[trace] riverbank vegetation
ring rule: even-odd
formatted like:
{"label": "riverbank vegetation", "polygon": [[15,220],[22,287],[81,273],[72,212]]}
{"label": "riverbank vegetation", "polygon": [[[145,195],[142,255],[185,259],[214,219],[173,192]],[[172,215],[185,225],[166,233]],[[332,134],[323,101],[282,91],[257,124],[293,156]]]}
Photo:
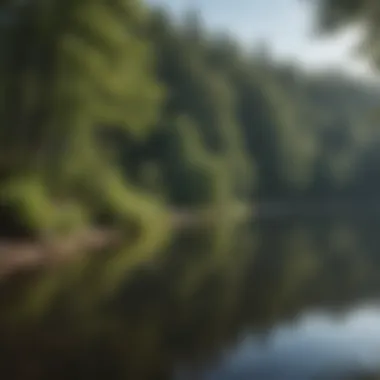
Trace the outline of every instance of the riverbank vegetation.
{"label": "riverbank vegetation", "polygon": [[376,196],[379,185],[377,180],[379,136],[375,114],[380,96],[380,87],[333,72],[311,74],[290,63],[278,62],[271,56],[269,46],[261,46],[248,51],[228,35],[208,32],[195,12],[188,12],[179,22],[162,10],[149,8],[136,1],[84,1],[52,3],[7,1],[2,5],[1,124],[1,192],[0,223],[2,237],[37,238],[58,235],[90,225],[119,226],[122,230],[139,231],[140,240],[156,240],[152,246],[162,247],[169,232],[169,210],[199,208],[219,209],[218,216],[237,202],[249,205],[260,200],[273,200]]}
{"label": "riverbank vegetation", "polygon": [[[102,253],[47,272],[36,286],[28,286],[27,306],[17,310],[17,315],[40,315],[61,291],[75,294],[83,319],[88,311],[95,309],[128,279],[128,274],[145,265],[155,266],[181,235],[176,226],[183,215],[190,220],[194,214],[211,215],[211,222],[201,228],[210,238],[208,249],[218,254],[222,263],[231,252],[231,241],[239,215],[250,215],[249,211],[257,202],[268,201],[285,202],[345,199],[354,202],[377,197],[380,189],[380,135],[377,118],[380,86],[335,72],[309,73],[292,63],[278,61],[271,55],[270,46],[243,47],[228,34],[209,32],[195,12],[188,12],[179,21],[163,10],[150,8],[136,0],[15,1],[9,0],[0,4],[0,49],[0,233],[2,239],[49,244],[88,230],[118,232],[118,247],[102,247]],[[44,250],[48,257],[56,250]]]}

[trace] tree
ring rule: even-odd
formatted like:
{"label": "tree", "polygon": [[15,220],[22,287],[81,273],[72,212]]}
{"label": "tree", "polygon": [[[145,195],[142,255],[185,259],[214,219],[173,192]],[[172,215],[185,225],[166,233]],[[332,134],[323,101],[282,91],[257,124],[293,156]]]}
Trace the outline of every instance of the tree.
{"label": "tree", "polygon": [[[188,146],[194,143],[194,149],[188,148],[184,159],[189,161],[189,164],[210,167],[209,176],[213,178],[219,176],[210,169],[215,156],[222,162],[225,178],[229,178],[231,192],[230,197],[246,197],[250,191],[252,175],[251,164],[245,150],[241,128],[236,117],[236,102],[233,84],[229,82],[229,78],[220,71],[214,70],[208,59],[208,51],[213,48],[207,41],[207,37],[198,18],[193,14],[188,15],[184,26],[176,27],[168,20],[166,15],[160,12],[156,12],[152,14],[150,34],[155,46],[156,55],[160,58],[157,65],[157,70],[160,80],[166,84],[168,95],[164,109],[163,120],[175,120],[184,116],[192,121],[185,130],[189,132],[189,141],[185,142]],[[182,191],[189,195],[189,187],[195,190],[200,183],[196,181],[190,186],[190,177],[184,182],[183,178],[178,182],[172,177],[172,183],[183,183]],[[177,195],[173,198],[182,198],[181,189],[177,187]],[[202,147],[203,153],[199,154],[197,139]],[[178,133],[174,123],[173,133]],[[205,158],[204,163],[200,164],[201,157]],[[181,128],[180,136],[184,133]],[[176,147],[176,143],[171,146]],[[186,168],[186,163],[182,161]]]}
{"label": "tree", "polygon": [[[16,21],[10,26],[4,26],[10,40],[6,47],[8,54],[2,56],[2,93],[4,101],[0,113],[3,137],[1,141],[4,147],[1,152],[3,171],[13,178],[31,176],[42,182],[51,201],[68,198],[84,206],[92,197],[91,212],[97,207],[101,208],[102,200],[106,204],[112,190],[102,181],[97,182],[101,188],[96,187],[93,174],[108,176],[108,171],[119,175],[116,167],[118,163],[110,159],[98,136],[108,130],[120,130],[128,141],[143,139],[154,125],[160,109],[161,89],[155,78],[149,46],[144,39],[146,16],[137,1],[127,1],[82,0],[78,1],[25,2],[23,6],[12,9]],[[114,204],[111,213],[119,213],[121,209]],[[17,162],[10,161],[9,157],[17,158]]]}
{"label": "tree", "polygon": [[380,34],[380,24],[379,20],[380,8],[378,1],[366,0],[317,0],[316,5],[317,21],[318,29],[324,33],[330,33],[334,31],[354,25],[359,25],[364,28],[365,34],[364,40],[361,49],[363,53],[371,57],[375,64],[378,66],[380,65],[380,46],[378,42]]}

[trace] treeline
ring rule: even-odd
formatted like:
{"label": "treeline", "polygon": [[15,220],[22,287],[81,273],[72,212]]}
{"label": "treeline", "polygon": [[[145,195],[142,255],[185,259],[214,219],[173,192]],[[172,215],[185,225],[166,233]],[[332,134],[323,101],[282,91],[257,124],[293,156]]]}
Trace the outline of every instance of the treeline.
{"label": "treeline", "polygon": [[[249,52],[227,35],[213,35],[206,31],[196,13],[188,13],[179,24],[174,22],[163,11],[153,12],[151,19],[151,37],[158,61],[159,80],[165,84],[169,95],[166,99],[164,115],[170,119],[183,114],[193,122],[189,128],[194,134],[187,134],[178,124],[170,125],[166,133],[171,134],[176,133],[186,141],[190,151],[185,161],[194,169],[201,168],[201,157],[205,157],[205,161],[213,162],[212,158],[223,156],[220,160],[226,184],[230,183],[230,196],[250,201],[292,199],[335,199],[342,196],[359,199],[369,195],[376,197],[379,190],[379,142],[377,106],[380,100],[380,87],[334,71],[310,74],[303,71],[295,65],[276,61],[270,54],[270,48],[260,47]],[[197,202],[206,198],[205,193],[210,186],[200,186],[201,182],[198,178],[183,174],[187,181],[179,181],[178,172],[185,173],[182,167],[164,182],[170,187],[170,200],[175,203],[188,203],[195,198]],[[209,156],[204,156],[196,149],[195,136],[201,141]],[[162,144],[160,157],[167,155],[172,150]],[[165,132],[159,128],[156,133],[162,136]],[[216,165],[211,172],[217,177]],[[214,189],[222,189],[216,181]],[[167,170],[168,163],[161,166]]]}
{"label": "treeline", "polygon": [[1,151],[0,155],[1,209],[0,218],[2,234],[21,236],[70,230],[88,224],[136,226],[147,240],[166,235],[166,229],[153,233],[167,219],[169,209],[207,207],[221,212],[237,202],[249,204],[263,200],[357,198],[377,196],[379,190],[380,138],[375,110],[380,99],[380,88],[336,73],[307,74],[294,65],[275,61],[266,48],[247,51],[228,35],[207,32],[196,12],[188,12],[179,22],[162,10],[145,7],[137,1],[103,0],[17,2],[9,0],[1,3],[1,118]]}
{"label": "treeline", "polygon": [[[190,353],[200,347],[210,350],[221,340],[236,338],[226,327],[244,323],[253,325],[298,309],[298,304],[321,299],[312,289],[331,294],[324,276],[312,276],[329,266],[321,265],[326,256],[306,255],[311,245],[276,237],[270,227],[257,262],[252,245],[256,243],[252,225],[245,238],[232,229],[231,208],[264,200],[335,199],[342,196],[359,199],[378,195],[380,159],[376,109],[380,96],[380,89],[334,74],[307,75],[293,65],[279,63],[259,49],[248,53],[228,35],[211,35],[192,12],[179,23],[161,10],[148,9],[137,0],[72,0],[30,1],[2,0],[0,6],[0,237],[48,238],[95,225],[120,229],[124,238],[120,248],[107,250],[75,265],[48,271],[39,276],[14,277],[2,284],[0,297],[3,364],[10,365],[9,355],[27,357],[18,378],[36,378],[67,377],[67,373],[56,374],[56,361],[49,360],[57,350],[69,356],[55,356],[59,363],[85,363],[82,374],[100,378],[105,373],[119,375],[126,366],[132,378],[156,378],[157,365],[165,373],[167,363],[176,352]],[[215,211],[217,228],[182,231],[177,241],[170,236],[172,214],[181,209]],[[358,262],[339,253],[346,265],[340,266],[350,288]],[[248,318],[232,314],[237,302],[252,308]],[[278,264],[278,282],[272,287],[266,282],[273,263]],[[358,280],[358,289],[366,288],[366,280],[379,278],[375,270]],[[365,269],[375,268],[377,256],[372,254],[365,263]],[[338,277],[330,273],[332,288]],[[234,240],[249,247],[246,253]],[[308,291],[309,275],[315,278]],[[207,303],[207,317],[200,315]],[[205,290],[209,283],[212,287],[211,295]],[[302,267],[291,270],[295,262]],[[330,252],[323,246],[318,252]],[[288,247],[286,253],[276,248]],[[44,367],[39,373],[37,362]],[[298,296],[298,288],[306,291]],[[143,281],[135,280],[142,273]]]}
{"label": "treeline", "polygon": [[161,10],[153,10],[150,15],[147,35],[154,52],[157,78],[166,90],[159,121],[145,144],[137,146],[127,154],[124,143],[120,143],[120,150],[124,152],[123,167],[134,167],[137,183],[159,192],[168,203],[178,206],[225,204],[235,198],[247,203],[265,200],[333,200],[343,197],[359,201],[365,197],[376,197],[379,191],[380,137],[377,126],[380,85],[353,78],[337,71],[314,73],[307,73],[295,64],[276,61],[270,54],[270,49],[261,46],[249,52],[230,36],[208,32],[195,12],[189,12],[178,22]]}

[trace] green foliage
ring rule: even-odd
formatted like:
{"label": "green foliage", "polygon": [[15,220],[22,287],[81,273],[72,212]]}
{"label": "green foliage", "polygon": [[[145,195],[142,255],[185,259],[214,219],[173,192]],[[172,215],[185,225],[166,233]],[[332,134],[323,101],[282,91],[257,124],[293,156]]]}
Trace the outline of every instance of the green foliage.
{"label": "green foliage", "polygon": [[[343,196],[355,201],[378,194],[380,187],[380,138],[374,109],[380,99],[380,89],[329,73],[307,75],[294,66],[276,62],[266,49],[246,54],[235,40],[225,35],[209,36],[196,14],[189,14],[178,26],[164,12],[146,12],[138,1],[108,0],[33,1],[1,2],[0,10],[12,16],[0,24],[0,97],[0,227],[6,238],[15,229],[39,239],[59,236],[95,225],[117,230],[121,236],[120,245],[74,263],[33,276],[14,287],[10,279],[8,292],[0,292],[0,302],[11,322],[0,324],[0,333],[21,334],[31,326],[41,328],[47,340],[41,351],[31,353],[31,363],[63,344],[75,360],[90,352],[90,373],[100,354],[108,376],[111,369],[132,379],[167,378],[164,373],[176,349],[214,352],[215,345],[235,337],[238,328],[266,325],[320,299],[334,299],[329,290],[362,289],[370,283],[377,284],[379,276],[371,271],[378,256],[350,254],[360,244],[350,229],[332,229],[332,241],[316,243],[318,234],[302,226],[262,226],[261,239],[255,239],[256,228],[249,226],[248,236],[237,236],[239,221],[250,217],[253,206],[263,200],[336,199]],[[193,228],[183,229],[176,217],[183,212]],[[21,303],[7,303],[20,288]],[[343,20],[347,15],[341,11],[335,18]],[[16,326],[15,331],[6,331],[9,325]],[[337,285],[338,272],[344,280]]]}
{"label": "green foliage", "polygon": [[88,221],[88,217],[78,204],[64,202],[56,204],[52,203],[46,188],[38,178],[20,178],[19,180],[15,180],[1,188],[0,201],[2,205],[7,205],[25,225],[25,229],[38,234],[42,234],[43,238],[55,233],[66,233],[79,228],[85,226]]}
{"label": "green foliage", "polygon": [[[115,171],[114,167],[117,163],[108,159],[97,137],[98,131],[116,125],[130,140],[144,138],[152,127],[158,115],[162,91],[154,76],[151,52],[144,36],[145,12],[136,1],[81,1],[27,2],[17,8],[4,9],[12,13],[16,21],[11,26],[3,25],[11,40],[5,46],[9,51],[2,59],[2,91],[6,101],[2,102],[1,121],[3,137],[1,154],[4,177],[23,176],[29,171],[38,171],[42,188],[48,198],[46,202],[53,203],[69,197],[69,201],[86,203],[91,194],[75,191],[86,181],[90,181],[86,189],[105,197],[109,196],[103,192],[107,184],[90,177],[101,163],[100,175]],[[125,185],[125,201],[120,194],[121,188],[113,198],[121,200],[121,205],[116,205],[113,199],[111,213],[124,213],[125,218],[131,217],[122,206],[128,199],[129,192],[134,192]],[[34,210],[34,201],[25,199]]]}
{"label": "green foliage", "polygon": [[[136,268],[156,260],[169,242],[178,208],[190,210],[190,217],[198,213],[208,221],[207,230],[212,237],[209,249],[227,261],[237,221],[250,215],[251,204],[265,199],[283,200],[349,197],[355,199],[377,193],[380,188],[378,178],[380,136],[376,130],[376,121],[369,117],[380,97],[380,89],[331,73],[316,75],[305,74],[295,66],[276,62],[267,49],[247,53],[229,36],[208,34],[196,14],[188,14],[183,23],[175,24],[165,12],[147,11],[135,1],[103,0],[58,1],[28,1],[16,7],[7,2],[1,9],[11,15],[9,23],[2,23],[0,82],[2,102],[0,106],[0,179],[1,201],[1,226],[16,218],[21,230],[34,236],[57,235],[87,226],[100,225],[121,230],[123,237],[121,247],[105,254],[106,259],[77,265],[61,276],[55,273],[42,281],[35,295],[35,310],[43,310],[67,282],[71,281],[83,303],[96,309],[96,302],[113,293]],[[301,273],[311,263],[300,261]]]}
{"label": "green foliage", "polygon": [[[120,168],[120,162],[109,154],[110,146],[105,146],[99,136],[117,130],[130,144],[138,144],[149,136],[157,121],[163,92],[155,77],[151,48],[145,36],[147,17],[139,1],[103,0],[56,1],[27,1],[17,7],[4,6],[0,9],[13,15],[14,23],[1,25],[7,38],[4,42],[6,53],[1,55],[0,81],[2,102],[0,106],[1,144],[0,157],[2,201],[11,209],[0,221],[6,226],[10,219],[20,219],[25,231],[33,231],[36,236],[55,235],[102,223],[124,232],[124,248],[111,253],[99,276],[98,283],[102,285],[96,293],[98,300],[119,285],[132,262],[141,262],[160,251],[166,244],[169,236],[170,222],[161,199],[143,191],[130,181],[128,171]],[[41,280],[36,289],[31,287],[30,300],[37,299],[36,304],[29,309],[39,314],[49,307],[57,292],[71,279],[75,285],[81,282],[81,270],[70,268],[68,277],[54,273]]]}
{"label": "green foliage", "polygon": [[[199,171],[208,172],[210,176],[216,178],[222,174],[216,174],[218,165],[223,165],[225,177],[230,177],[230,197],[245,197],[249,195],[253,174],[252,165],[244,146],[242,131],[236,116],[236,102],[234,88],[228,77],[221,72],[216,72],[208,60],[207,55],[214,45],[208,45],[200,20],[193,16],[188,18],[184,26],[176,28],[167,19],[164,14],[157,12],[152,15],[150,30],[151,37],[154,42],[156,54],[160,58],[157,65],[159,77],[166,85],[168,95],[164,109],[164,118],[170,120],[185,116],[191,119],[192,125],[185,128],[180,126],[180,139],[185,145],[184,163],[185,166],[199,167]],[[184,187],[190,187],[197,191],[194,186],[203,186],[195,181],[192,187],[190,183],[196,179],[187,177],[187,181],[180,180],[183,184],[182,191],[187,191]],[[181,198],[181,190],[177,186],[175,193]],[[215,193],[215,186],[210,193]],[[175,150],[176,143],[172,145]],[[210,179],[210,184],[215,180]],[[202,203],[204,199],[198,199]]]}

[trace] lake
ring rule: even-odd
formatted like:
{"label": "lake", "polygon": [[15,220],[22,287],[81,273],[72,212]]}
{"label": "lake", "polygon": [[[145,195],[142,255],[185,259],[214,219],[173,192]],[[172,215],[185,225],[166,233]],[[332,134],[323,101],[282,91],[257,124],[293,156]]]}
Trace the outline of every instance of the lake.
{"label": "lake", "polygon": [[1,353],[0,370],[19,371],[18,379],[56,379],[79,378],[83,379],[202,380],[252,380],[370,379],[380,371],[380,218],[362,216],[358,218],[295,218],[257,221],[239,227],[224,225],[214,228],[197,228],[182,231],[179,237],[163,254],[150,258],[143,264],[132,264],[123,285],[90,313],[85,307],[97,282],[96,277],[84,292],[73,285],[57,295],[50,315],[30,333],[18,332],[23,349],[28,352],[28,362],[19,369],[10,364],[20,350],[14,337]]}
{"label": "lake", "polygon": [[375,375],[380,372],[380,307],[370,304],[360,305],[343,315],[337,316],[315,311],[298,318],[291,324],[280,325],[274,328],[263,342],[263,337],[258,337],[248,331],[243,336],[242,341],[224,353],[217,364],[197,369],[179,369],[175,378],[180,379],[229,380],[246,380],[257,379],[280,380],[342,379],[355,378],[361,374]]}

